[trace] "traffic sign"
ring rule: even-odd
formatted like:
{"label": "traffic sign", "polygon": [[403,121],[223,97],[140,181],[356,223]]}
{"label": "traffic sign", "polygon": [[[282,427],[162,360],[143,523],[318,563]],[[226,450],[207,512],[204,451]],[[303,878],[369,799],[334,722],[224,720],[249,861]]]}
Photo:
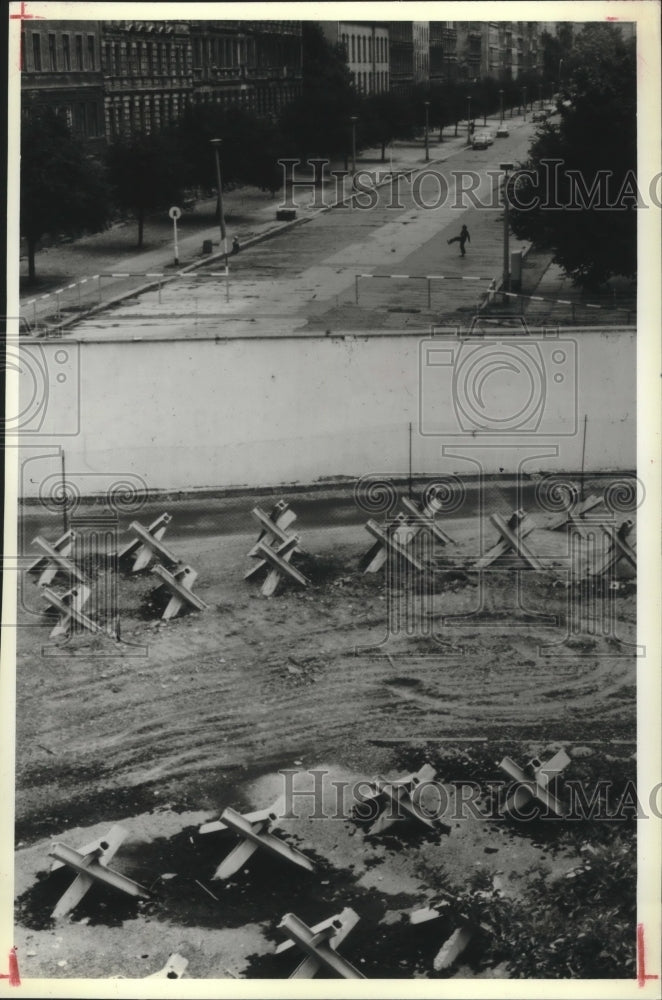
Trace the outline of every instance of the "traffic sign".
{"label": "traffic sign", "polygon": [[169,217],[174,220],[180,219],[182,213],[180,207],[174,206],[169,209]]}

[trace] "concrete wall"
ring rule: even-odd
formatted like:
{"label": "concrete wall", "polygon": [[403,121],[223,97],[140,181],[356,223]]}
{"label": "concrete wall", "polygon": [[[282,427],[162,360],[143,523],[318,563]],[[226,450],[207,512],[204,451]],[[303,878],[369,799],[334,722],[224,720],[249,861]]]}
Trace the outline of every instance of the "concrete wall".
{"label": "concrete wall", "polygon": [[182,490],[311,482],[323,478],[381,473],[407,475],[411,424],[413,473],[438,473],[516,472],[525,458],[524,471],[575,471],[580,468],[586,415],[586,471],[634,470],[636,463],[636,342],[633,330],[568,332],[558,341],[524,337],[501,342],[490,337],[461,342],[439,336],[431,340],[409,334],[265,339],[116,342],[22,342],[21,418],[10,423],[9,431],[22,425],[21,445],[26,461],[19,490],[24,497],[38,495],[45,477],[55,477],[60,467],[59,448],[65,449],[67,470],[83,493],[103,492],[111,479],[140,476],[151,489]]}

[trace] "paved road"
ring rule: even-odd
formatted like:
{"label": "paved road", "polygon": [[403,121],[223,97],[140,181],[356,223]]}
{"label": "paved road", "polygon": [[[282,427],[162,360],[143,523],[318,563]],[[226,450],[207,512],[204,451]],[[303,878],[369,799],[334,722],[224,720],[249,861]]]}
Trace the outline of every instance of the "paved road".
{"label": "paved road", "polygon": [[[500,162],[524,160],[535,127],[513,119],[510,137],[497,140],[488,150],[457,149],[444,161],[431,162],[416,184],[402,181],[396,198],[391,182],[377,190],[376,204],[369,209],[336,207],[231,258],[230,300],[226,302],[223,281],[178,279],[163,287],[160,303],[157,291],[145,293],[76,326],[74,334],[82,339],[189,337],[280,336],[330,330],[428,328],[431,323],[469,317],[490,281],[500,275],[502,263],[502,212],[493,196]],[[492,208],[467,207],[456,196],[458,173],[473,170],[481,176],[474,195]],[[436,275],[428,308],[426,280],[362,279],[356,304],[356,274]],[[465,258],[460,257],[457,243],[449,247],[447,240],[458,233],[465,222],[472,234]],[[446,185],[451,195],[435,206]],[[309,203],[310,195],[304,191],[301,202]]]}

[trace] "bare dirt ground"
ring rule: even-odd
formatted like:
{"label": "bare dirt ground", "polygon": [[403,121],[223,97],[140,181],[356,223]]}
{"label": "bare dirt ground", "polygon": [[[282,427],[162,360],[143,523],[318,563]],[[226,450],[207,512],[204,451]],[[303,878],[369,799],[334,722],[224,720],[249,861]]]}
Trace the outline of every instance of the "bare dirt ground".
{"label": "bare dirt ground", "polygon": [[[546,571],[495,569],[483,577],[465,569],[479,552],[475,517],[451,517],[443,523],[457,543],[437,553],[433,587],[422,602],[413,599],[417,579],[360,574],[356,563],[372,542],[361,523],[311,527],[302,532],[305,553],[295,560],[312,584],[305,590],[288,587],[269,600],[243,578],[255,535],[247,512],[240,530],[220,535],[211,516],[206,529],[188,535],[175,530],[186,504],[163,503],[174,517],[165,542],[200,573],[195,589],[209,609],[164,623],[158,617],[151,574],[117,575],[122,642],[81,633],[63,644],[48,639],[50,621],[23,615],[17,666],[16,879],[16,941],[22,978],[143,977],[158,970],[175,950],[189,958],[188,978],[286,978],[297,963],[292,952],[274,956],[281,916],[292,911],[311,925],[351,905],[361,920],[340,950],[366,977],[509,976],[508,951],[485,964],[479,939],[451,970],[435,974],[431,961],[454,925],[452,916],[413,928],[408,915],[443,889],[459,892],[480,878],[505,897],[522,898],[533,880],[543,878],[553,888],[581,862],[586,846],[610,839],[613,830],[598,822],[509,821],[497,815],[463,815],[457,798],[479,785],[481,810],[489,807],[488,782],[504,780],[497,764],[506,753],[521,763],[564,747],[572,759],[563,777],[589,783],[608,774],[621,785],[635,776],[635,593],[633,581],[598,596],[574,631],[568,626],[575,598],[567,587],[568,536],[544,529],[551,514],[539,514],[529,543],[546,562]],[[199,835],[198,826],[231,805],[243,812],[269,804],[283,791],[282,770],[294,771],[294,790],[312,790],[316,770],[327,811],[334,815],[338,783],[414,772],[431,762],[445,791],[444,818],[451,833],[432,833],[402,821],[381,837],[369,837],[349,814],[323,819],[311,817],[312,797],[296,799],[297,818],[281,820],[282,834],[317,863],[311,875],[257,854],[229,883],[211,879],[217,864],[236,841],[221,834]],[[49,874],[48,850],[53,839],[78,848],[120,821],[129,832],[112,865],[151,890],[151,898],[139,902],[95,886],[67,919],[52,921],[51,910],[72,876],[64,870]],[[613,614],[613,627],[604,628],[604,610]],[[561,961],[559,975],[573,975]]]}

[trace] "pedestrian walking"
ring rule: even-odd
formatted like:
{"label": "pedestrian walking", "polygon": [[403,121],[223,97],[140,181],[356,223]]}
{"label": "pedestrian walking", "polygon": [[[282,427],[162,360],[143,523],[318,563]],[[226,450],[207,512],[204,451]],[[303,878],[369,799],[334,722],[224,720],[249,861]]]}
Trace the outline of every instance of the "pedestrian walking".
{"label": "pedestrian walking", "polygon": [[471,243],[469,232],[466,225],[463,225],[459,235],[450,239],[447,241],[449,245],[456,242],[460,242],[460,248],[461,256],[465,256],[465,245],[467,241]]}
{"label": "pedestrian walking", "polygon": [[232,243],[231,255],[235,255],[239,253],[241,249],[239,242],[237,237],[235,236]]}

